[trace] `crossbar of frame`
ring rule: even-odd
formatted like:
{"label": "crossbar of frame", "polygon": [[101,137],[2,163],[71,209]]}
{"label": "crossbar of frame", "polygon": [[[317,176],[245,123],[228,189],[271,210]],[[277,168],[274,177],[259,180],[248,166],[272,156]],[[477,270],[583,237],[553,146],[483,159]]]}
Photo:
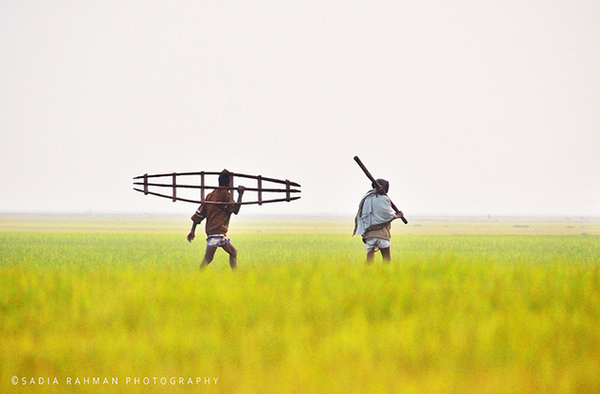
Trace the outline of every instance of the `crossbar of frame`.
{"label": "crossbar of frame", "polygon": [[[258,201],[243,201],[239,203],[235,202],[224,202],[204,201],[189,199],[180,197],[176,197],[176,201],[181,201],[185,202],[201,204],[218,205],[243,205],[262,204],[278,202],[287,202],[296,200],[302,198],[299,196],[289,197],[283,198]],[[153,195],[165,198],[172,199],[174,196],[148,191],[147,194]],[[135,191],[141,192],[146,194],[143,189],[134,188]]]}
{"label": "crossbar of frame", "polygon": [[[175,173],[153,174],[147,174],[135,177],[132,179],[153,178],[179,176],[193,176],[216,175],[220,175],[222,172],[211,172],[203,171],[201,172],[191,172]],[[273,178],[271,178],[260,176],[263,181],[271,182],[275,183],[286,184],[289,182],[291,186],[300,187],[301,185],[295,182]],[[250,179],[258,179],[259,176],[230,172],[233,177],[238,177]]]}

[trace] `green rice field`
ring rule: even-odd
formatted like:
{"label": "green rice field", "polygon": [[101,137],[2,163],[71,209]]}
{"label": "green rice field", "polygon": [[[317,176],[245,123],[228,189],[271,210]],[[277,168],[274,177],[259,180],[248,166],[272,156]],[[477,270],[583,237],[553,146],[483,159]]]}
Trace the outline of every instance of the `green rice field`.
{"label": "green rice field", "polygon": [[219,250],[212,265],[202,272],[198,269],[205,247],[200,227],[196,241],[190,245],[185,239],[191,222],[186,218],[120,218],[0,216],[0,392],[154,392],[285,393],[549,393],[600,393],[600,221],[587,219],[412,219],[408,226],[395,221],[392,231],[392,262],[384,265],[379,254],[373,266],[366,266],[362,240],[351,236],[352,220],[266,220],[232,218],[229,235],[239,252],[237,272],[230,271],[226,253]]}

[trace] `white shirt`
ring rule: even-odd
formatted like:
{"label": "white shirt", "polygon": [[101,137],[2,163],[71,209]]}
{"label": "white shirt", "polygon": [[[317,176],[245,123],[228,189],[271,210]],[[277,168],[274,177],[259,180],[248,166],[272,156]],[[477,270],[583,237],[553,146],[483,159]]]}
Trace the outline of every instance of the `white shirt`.
{"label": "white shirt", "polygon": [[391,205],[391,200],[385,195],[377,194],[376,189],[372,189],[362,199],[360,203],[358,212],[355,219],[356,228],[355,229],[354,234],[364,235],[364,234],[369,227],[379,224],[384,224],[393,220],[395,213]]}

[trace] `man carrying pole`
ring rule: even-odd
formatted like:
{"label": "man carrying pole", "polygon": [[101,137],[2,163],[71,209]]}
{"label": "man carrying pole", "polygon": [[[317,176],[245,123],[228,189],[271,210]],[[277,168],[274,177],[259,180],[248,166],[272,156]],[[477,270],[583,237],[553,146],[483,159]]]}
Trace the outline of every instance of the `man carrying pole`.
{"label": "man carrying pole", "polygon": [[390,246],[391,248],[391,222],[396,219],[402,219],[404,223],[408,223],[401,211],[399,211],[387,195],[389,188],[389,182],[384,179],[374,179],[362,163],[358,157],[354,158],[365,173],[372,181],[372,188],[361,200],[357,214],[355,218],[355,226],[353,235],[357,234],[361,235],[366,248],[367,256],[367,264],[372,264],[376,251],[381,251],[382,257],[384,261],[389,262],[391,259]]}

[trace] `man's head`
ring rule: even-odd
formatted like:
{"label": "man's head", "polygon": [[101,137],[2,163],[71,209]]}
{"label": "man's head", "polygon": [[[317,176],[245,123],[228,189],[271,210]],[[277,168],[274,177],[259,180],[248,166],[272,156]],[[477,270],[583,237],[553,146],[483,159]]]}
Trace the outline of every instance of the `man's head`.
{"label": "man's head", "polygon": [[219,176],[219,186],[225,187],[230,186],[231,174],[227,169],[224,169]]}
{"label": "man's head", "polygon": [[[377,179],[376,182],[382,187],[386,194],[389,190],[389,183],[387,180],[383,179]],[[372,187],[378,189],[377,185],[374,183],[373,182]]]}

